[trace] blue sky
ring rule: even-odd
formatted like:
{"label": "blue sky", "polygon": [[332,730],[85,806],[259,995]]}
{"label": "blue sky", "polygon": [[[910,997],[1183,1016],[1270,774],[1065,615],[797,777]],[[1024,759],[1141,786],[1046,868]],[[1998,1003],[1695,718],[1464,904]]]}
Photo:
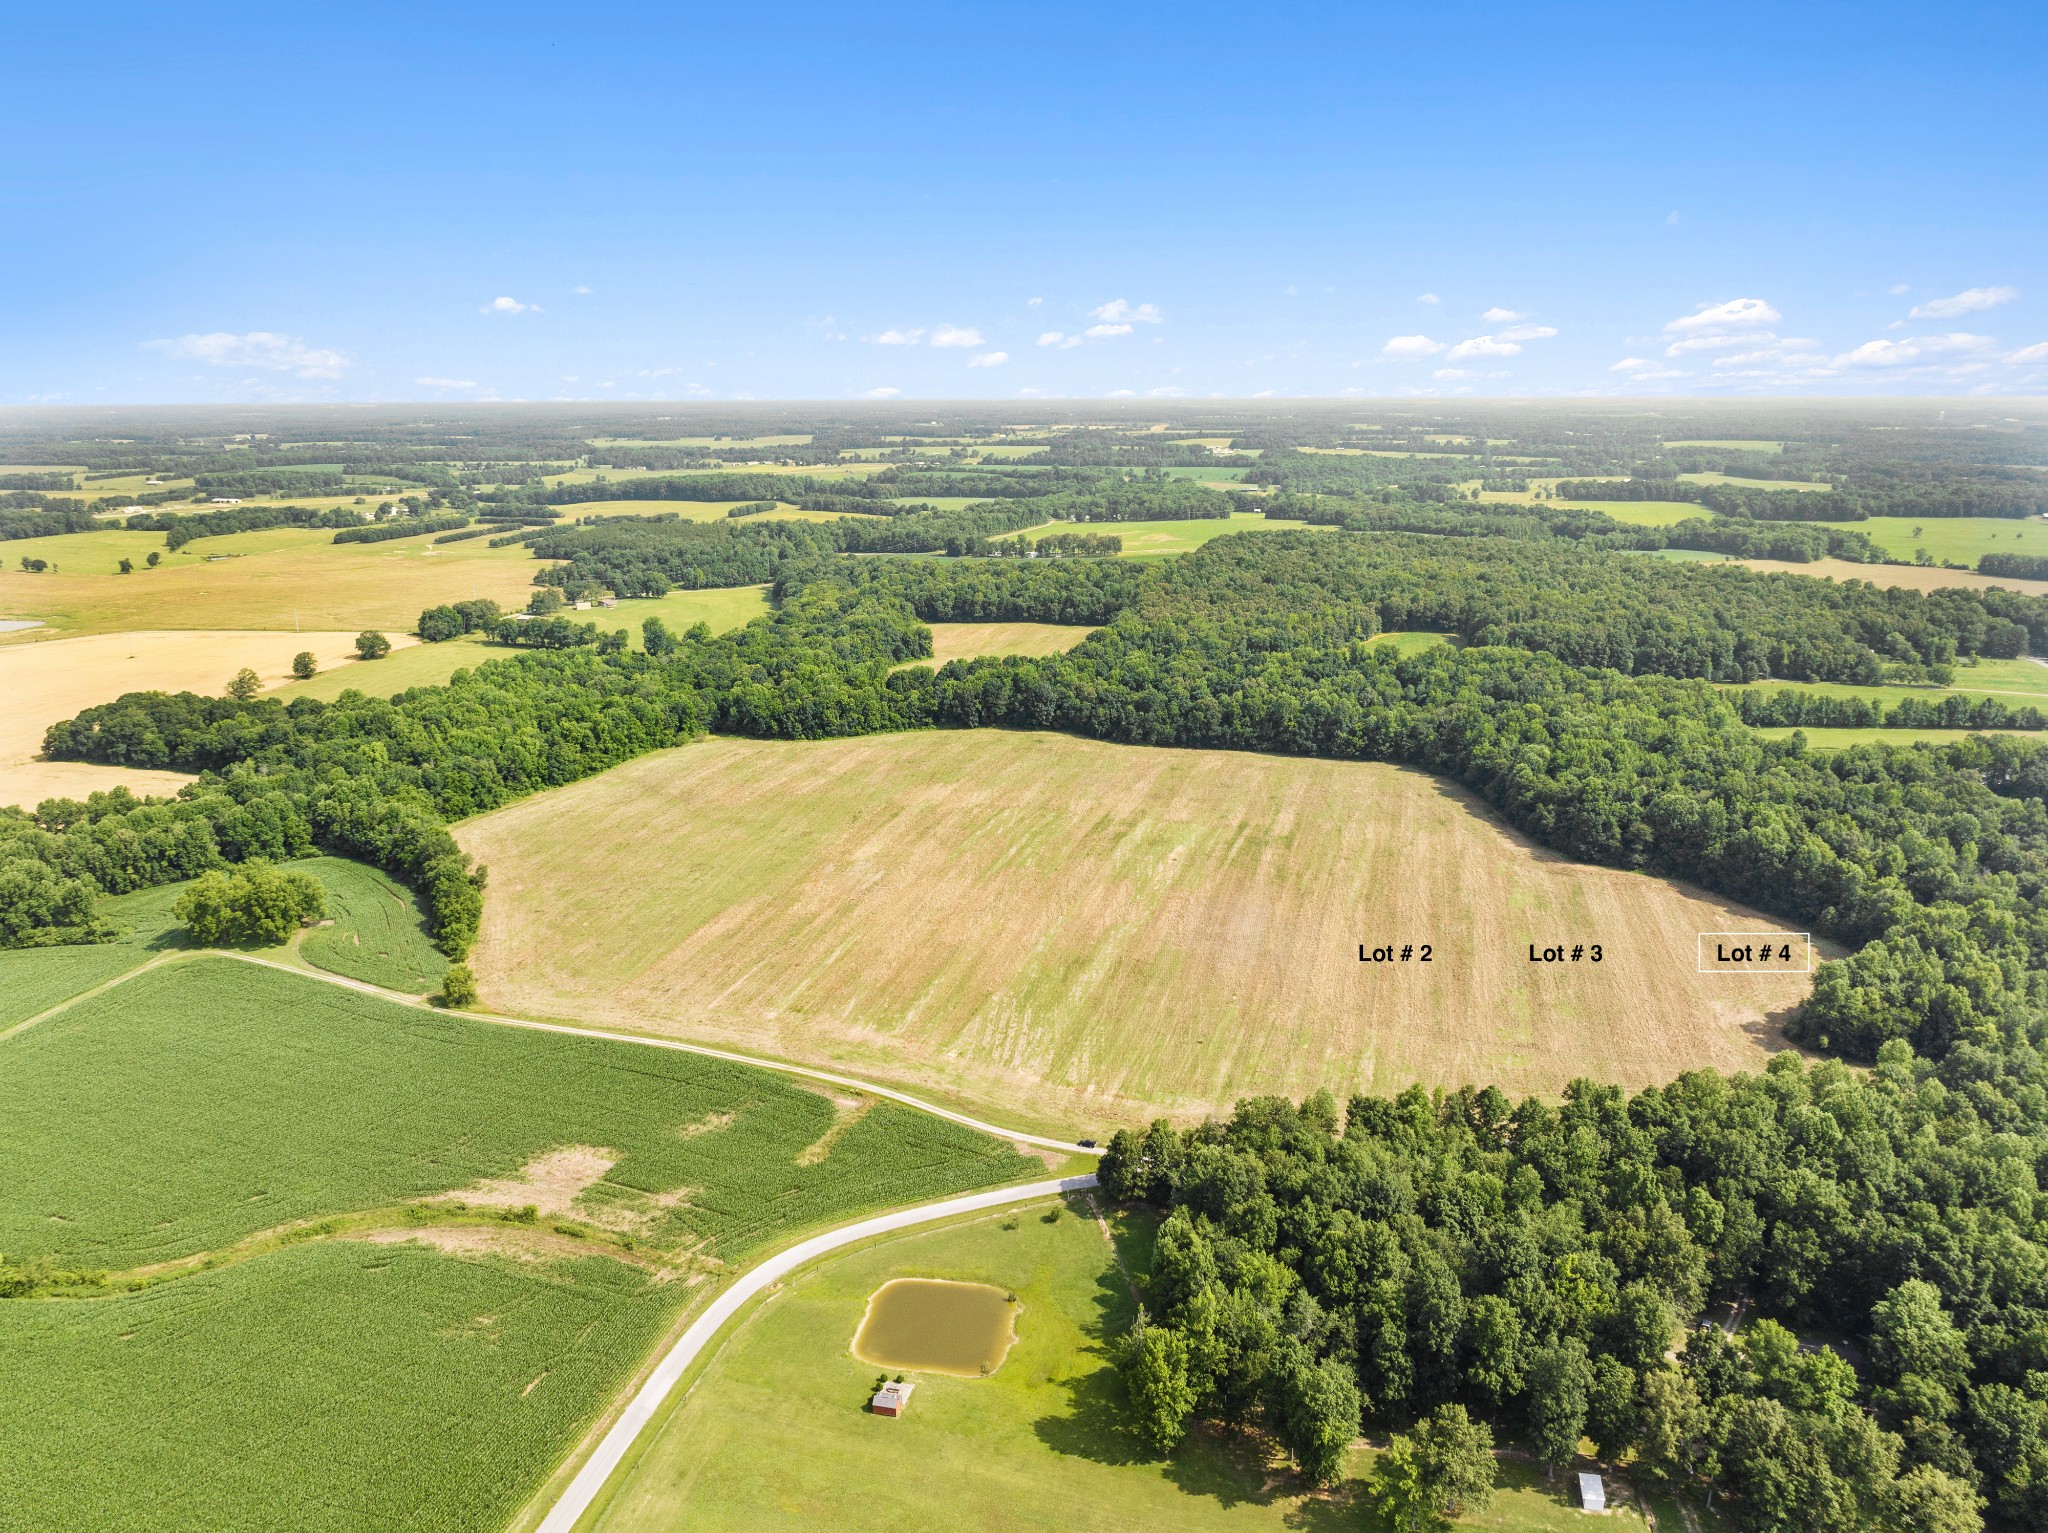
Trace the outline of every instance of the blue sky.
{"label": "blue sky", "polygon": [[2048,394],[2048,135],[2040,109],[2048,7],[1667,5],[1624,5],[414,5],[149,7],[17,3],[0,16],[0,51],[12,60],[0,213],[0,404],[253,400],[533,399],[1673,394]]}

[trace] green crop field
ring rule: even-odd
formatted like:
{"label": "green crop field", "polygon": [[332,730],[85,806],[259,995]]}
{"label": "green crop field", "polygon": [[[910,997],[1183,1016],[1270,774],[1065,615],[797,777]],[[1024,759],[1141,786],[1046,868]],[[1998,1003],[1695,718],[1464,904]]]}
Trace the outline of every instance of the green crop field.
{"label": "green crop field", "polygon": [[752,1069],[646,1047],[513,1029],[380,1001],[308,977],[201,956],[142,973],[0,1041],[0,1251],[68,1271],[111,1270],[105,1294],[0,1304],[0,1387],[13,1423],[0,1469],[0,1524],[65,1529],[498,1527],[531,1492],[677,1317],[730,1264],[801,1229],[1041,1169],[1002,1144],[891,1104],[835,1100]]}
{"label": "green crop field", "polygon": [[329,922],[304,933],[299,945],[300,957],[316,967],[398,992],[424,994],[439,988],[448,961],[433,947],[418,897],[377,869],[340,857],[321,857],[291,864],[318,877],[326,892]]}
{"label": "green crop field", "polygon": [[[820,1527],[874,1533],[907,1527],[1002,1529],[1046,1526],[1083,1533],[1154,1529],[1225,1533],[1304,1528],[1386,1533],[1362,1495],[1375,1454],[1354,1449],[1341,1485],[1313,1493],[1261,1436],[1201,1431],[1166,1459],[1157,1458],[1131,1431],[1122,1387],[1105,1353],[1134,1314],[1127,1274],[1141,1277],[1150,1265],[1150,1221],[1111,1212],[1101,1225],[1090,1199],[1041,1204],[876,1242],[800,1273],[738,1323],[581,1526],[582,1533],[662,1533],[683,1526],[706,1533],[807,1533]],[[943,1277],[998,1285],[1021,1300],[1017,1342],[1000,1369],[985,1380],[916,1373],[917,1393],[902,1419],[879,1419],[862,1408],[877,1371],[849,1353],[869,1295],[885,1281],[903,1276]],[[1501,1458],[1493,1506],[1456,1526],[1488,1533],[1576,1533],[1588,1526],[1561,1479],[1547,1484],[1526,1462]],[[1618,1509],[1602,1526],[1638,1530],[1646,1525],[1633,1509]]]}

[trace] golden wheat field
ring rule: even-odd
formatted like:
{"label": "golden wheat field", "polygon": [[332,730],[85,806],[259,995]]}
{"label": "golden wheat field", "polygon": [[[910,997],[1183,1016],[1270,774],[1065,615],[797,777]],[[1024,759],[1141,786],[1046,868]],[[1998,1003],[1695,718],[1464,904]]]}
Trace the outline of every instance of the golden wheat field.
{"label": "golden wheat field", "polygon": [[[177,773],[37,759],[48,726],[134,690],[193,691],[216,696],[242,667],[255,669],[267,687],[289,680],[292,656],[312,651],[323,673],[371,678],[383,662],[356,660],[353,632],[141,631],[46,640],[0,647],[0,775],[0,802],[30,807],[49,797],[74,797],[124,784],[136,793],[169,794],[191,778]],[[395,649],[417,643],[407,636],[393,635]]]}
{"label": "golden wheat field", "polygon": [[[649,757],[458,826],[457,838],[491,870],[478,970],[488,1005],[676,1035],[871,1074],[954,1100],[1073,1129],[1225,1110],[1238,1095],[1494,1081],[1515,1092],[1551,1092],[1581,1073],[1641,1085],[1694,1066],[1751,1067],[1781,1041],[1772,1019],[1803,997],[1805,976],[1698,975],[1696,934],[1774,924],[1685,885],[1563,861],[1500,827],[1466,794],[1425,774],[1384,765],[1111,745],[1056,735],[981,730],[799,744],[715,739]],[[1602,961],[1531,962],[1528,948],[1598,943]],[[1430,961],[1360,962],[1359,946],[1432,948]]]}

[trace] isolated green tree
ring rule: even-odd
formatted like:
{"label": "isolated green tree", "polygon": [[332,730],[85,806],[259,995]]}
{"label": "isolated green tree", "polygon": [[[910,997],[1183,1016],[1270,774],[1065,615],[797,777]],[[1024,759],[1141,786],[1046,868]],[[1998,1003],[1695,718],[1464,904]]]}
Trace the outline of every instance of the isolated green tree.
{"label": "isolated green tree", "polygon": [[674,652],[678,646],[677,638],[659,616],[649,616],[642,624],[643,642],[646,653],[652,656],[664,656]]}
{"label": "isolated green tree", "polygon": [[226,688],[227,695],[238,701],[249,701],[255,698],[261,690],[261,679],[253,669],[244,667],[231,679]]}
{"label": "isolated green tree", "polygon": [[317,673],[317,660],[311,651],[302,651],[294,656],[291,665],[292,674],[300,680],[309,679]]}
{"label": "isolated green tree", "polygon": [[161,551],[152,550],[148,555],[145,562],[147,566],[152,569],[158,567],[161,561]]}
{"label": "isolated green tree", "polygon": [[1425,1533],[1461,1516],[1484,1510],[1491,1502],[1494,1489],[1493,1435],[1486,1425],[1472,1422],[1463,1406],[1453,1404],[1441,1407],[1408,1432],[1395,1435],[1375,1466],[1370,1495],[1376,1509],[1396,1533]]}
{"label": "isolated green tree", "polygon": [[366,629],[358,635],[355,644],[359,659],[372,660],[382,658],[390,653],[391,643],[383,633]]}
{"label": "isolated green tree", "polygon": [[255,860],[232,872],[214,870],[201,875],[177,900],[172,912],[197,943],[272,946],[284,943],[297,928],[324,915],[324,890],[318,881],[308,874]]}
{"label": "isolated green tree", "polygon": [[123,574],[133,573],[134,569],[134,565],[132,559],[124,557],[119,560],[118,571]]}
{"label": "isolated green tree", "polygon": [[478,998],[478,988],[472,971],[466,963],[455,963],[445,973],[441,989],[436,998],[438,1004],[445,1007],[462,1008],[474,1005]]}

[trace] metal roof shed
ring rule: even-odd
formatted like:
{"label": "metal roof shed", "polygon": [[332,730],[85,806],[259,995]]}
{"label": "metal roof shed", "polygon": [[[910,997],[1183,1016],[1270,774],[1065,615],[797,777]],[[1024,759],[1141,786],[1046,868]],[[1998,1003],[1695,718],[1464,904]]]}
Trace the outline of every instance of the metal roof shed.
{"label": "metal roof shed", "polygon": [[1583,1509],[1589,1512],[1604,1512],[1607,1508],[1603,1481],[1599,1474],[1583,1472],[1578,1475],[1580,1496]]}

